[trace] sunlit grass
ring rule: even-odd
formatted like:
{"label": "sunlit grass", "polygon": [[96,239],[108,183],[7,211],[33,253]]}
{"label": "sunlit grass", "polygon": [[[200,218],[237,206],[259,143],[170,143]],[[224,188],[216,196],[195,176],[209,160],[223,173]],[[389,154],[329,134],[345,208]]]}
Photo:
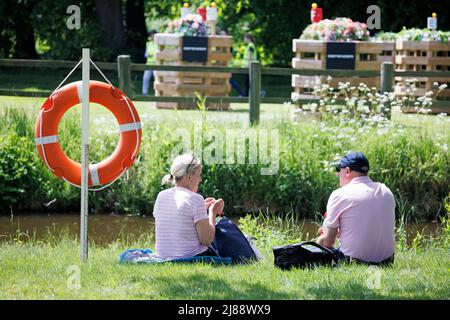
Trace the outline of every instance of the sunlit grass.
{"label": "sunlit grass", "polygon": [[[79,262],[79,241],[64,234],[54,235],[50,231],[46,239],[37,241],[32,238],[21,242],[19,233],[0,245],[0,277],[2,284],[0,299],[220,299],[259,299],[263,300],[280,299],[449,299],[450,285],[448,279],[450,255],[447,224],[445,238],[431,239],[427,246],[419,248],[405,248],[397,249],[394,266],[381,269],[375,269],[360,265],[344,264],[337,268],[322,267],[310,270],[294,269],[290,271],[281,271],[273,266],[272,243],[280,245],[295,241],[303,235],[294,233],[290,220],[283,222],[284,229],[280,229],[280,224],[270,218],[260,216],[267,223],[261,227],[272,234],[269,243],[262,239],[258,243],[263,259],[253,265],[219,266],[204,264],[180,264],[134,265],[118,263],[120,253],[129,248],[152,248],[154,240],[145,233],[141,239],[131,241],[121,237],[108,245],[99,246],[90,243],[88,262]],[[242,226],[244,232],[248,232],[259,219],[248,219]]]}

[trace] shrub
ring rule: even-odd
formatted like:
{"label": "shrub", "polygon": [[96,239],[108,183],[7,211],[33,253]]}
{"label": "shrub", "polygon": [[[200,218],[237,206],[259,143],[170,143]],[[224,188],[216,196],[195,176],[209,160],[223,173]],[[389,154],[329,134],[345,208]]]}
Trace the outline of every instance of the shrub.
{"label": "shrub", "polygon": [[36,164],[33,154],[33,146],[27,138],[18,136],[14,133],[6,137],[0,136],[0,198],[2,202],[2,206],[6,208],[10,208],[10,206],[18,204],[23,205],[23,201],[32,199],[36,192],[42,179],[37,172]]}

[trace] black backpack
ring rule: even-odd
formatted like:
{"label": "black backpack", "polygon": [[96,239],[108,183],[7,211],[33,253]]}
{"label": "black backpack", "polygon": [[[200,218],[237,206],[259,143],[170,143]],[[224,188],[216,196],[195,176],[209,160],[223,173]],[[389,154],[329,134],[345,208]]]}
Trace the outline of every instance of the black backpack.
{"label": "black backpack", "polygon": [[288,270],[294,267],[297,268],[313,268],[316,266],[324,265],[333,266],[337,264],[338,260],[335,254],[329,249],[311,241],[306,241],[296,244],[273,247],[274,259],[274,264],[281,269]]}
{"label": "black backpack", "polygon": [[216,224],[215,237],[211,246],[217,253],[221,257],[231,257],[233,264],[244,263],[258,260],[257,255],[251,246],[249,241],[238,227],[229,219],[225,217],[221,217]]}

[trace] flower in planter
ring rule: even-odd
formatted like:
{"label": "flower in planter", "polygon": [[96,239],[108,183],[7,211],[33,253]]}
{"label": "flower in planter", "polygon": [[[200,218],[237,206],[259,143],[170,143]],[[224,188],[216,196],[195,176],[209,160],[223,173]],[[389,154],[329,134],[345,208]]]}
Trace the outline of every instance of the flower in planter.
{"label": "flower in planter", "polygon": [[450,37],[450,31],[438,31],[427,29],[421,29],[415,28],[407,29],[404,27],[401,31],[397,33],[387,32],[386,33],[382,32],[376,35],[376,38],[380,40],[393,40],[400,39],[406,41],[433,41],[448,42]]}
{"label": "flower in planter", "polygon": [[185,36],[206,36],[208,35],[207,31],[207,27],[200,14],[188,14],[183,18],[182,18],[169,22],[166,32],[170,33],[174,33],[181,34]]}
{"label": "flower in planter", "polygon": [[319,22],[311,24],[305,28],[300,38],[300,39],[311,40],[341,41],[346,41],[357,40],[364,41],[369,40],[370,34],[365,23],[355,22],[348,18],[344,18],[340,17],[333,20],[325,19]]}

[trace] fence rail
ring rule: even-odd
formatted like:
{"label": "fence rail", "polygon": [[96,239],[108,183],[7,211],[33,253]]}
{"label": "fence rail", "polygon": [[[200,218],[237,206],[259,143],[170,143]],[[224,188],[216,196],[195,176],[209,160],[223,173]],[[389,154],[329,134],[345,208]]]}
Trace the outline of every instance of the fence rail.
{"label": "fence rail", "polygon": [[[384,62],[380,71],[342,70],[324,70],[279,68],[261,67],[260,62],[252,62],[248,68],[205,66],[154,65],[140,64],[131,63],[130,56],[122,55],[117,58],[117,63],[96,62],[99,69],[118,72],[119,83],[118,87],[126,93],[132,100],[139,101],[164,102],[196,102],[198,97],[171,97],[135,95],[132,91],[132,81],[131,72],[140,72],[147,70],[189,72],[207,72],[241,74],[249,74],[251,79],[250,84],[250,94],[248,98],[238,97],[206,97],[206,102],[239,103],[249,103],[249,119],[251,124],[258,123],[260,103],[269,103],[280,104],[293,102],[290,97],[260,97],[261,79],[263,75],[282,76],[300,75],[309,76],[354,77],[380,77],[380,92],[393,92],[394,77],[399,76],[415,78],[426,77],[450,77],[450,71],[394,71],[392,63]],[[73,68],[78,62],[73,61],[34,60],[18,59],[0,59],[0,67],[17,67],[67,69]],[[52,91],[30,91],[10,89],[0,89],[0,95],[10,95],[30,97],[47,97]],[[450,101],[433,101],[433,107],[450,108]],[[305,104],[319,101],[316,97],[298,99],[294,102]],[[345,104],[344,99],[336,99],[336,104]]]}

